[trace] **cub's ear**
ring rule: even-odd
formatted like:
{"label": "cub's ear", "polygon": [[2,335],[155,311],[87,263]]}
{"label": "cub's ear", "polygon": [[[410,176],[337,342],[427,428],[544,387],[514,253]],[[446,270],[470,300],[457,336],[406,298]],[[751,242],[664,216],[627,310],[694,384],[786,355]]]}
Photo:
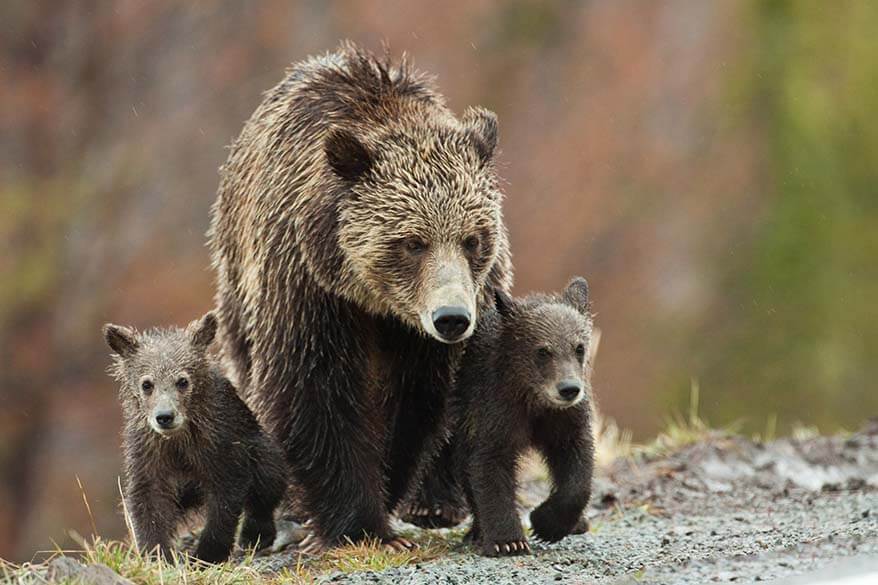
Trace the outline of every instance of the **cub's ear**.
{"label": "cub's ear", "polygon": [[192,345],[197,348],[206,349],[211,345],[216,335],[218,324],[215,313],[212,311],[207,313],[200,319],[191,323],[188,328],[190,335]]}
{"label": "cub's ear", "polygon": [[334,129],[326,138],[324,148],[328,163],[335,173],[343,179],[352,182],[357,180],[365,174],[372,166],[372,156],[364,144],[348,130],[340,129]]}
{"label": "cub's ear", "polygon": [[139,344],[136,339],[134,332],[129,328],[108,323],[103,326],[102,331],[106,342],[113,352],[123,358],[127,358],[135,354],[139,348]]}
{"label": "cub's ear", "polygon": [[493,157],[498,141],[498,124],[496,115],[489,110],[479,107],[470,107],[465,110],[461,122],[470,137],[483,164],[487,164]]}
{"label": "cub's ear", "polygon": [[574,277],[570,282],[564,292],[564,300],[570,305],[582,314],[587,314],[589,302],[589,291],[588,284],[585,278],[581,277]]}
{"label": "cub's ear", "polygon": [[495,289],[495,307],[502,317],[508,317],[512,312],[514,308],[514,301],[510,295],[498,288],[499,289]]}

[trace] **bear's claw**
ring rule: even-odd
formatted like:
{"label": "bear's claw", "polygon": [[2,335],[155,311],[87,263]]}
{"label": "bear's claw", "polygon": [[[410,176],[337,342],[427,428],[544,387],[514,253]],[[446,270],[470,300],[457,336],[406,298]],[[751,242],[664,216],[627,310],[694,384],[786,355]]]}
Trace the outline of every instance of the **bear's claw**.
{"label": "bear's claw", "polygon": [[526,554],[530,554],[531,550],[529,544],[526,539],[496,542],[495,541],[482,544],[482,552],[487,556],[513,556]]}
{"label": "bear's claw", "polygon": [[382,541],[382,545],[391,552],[405,552],[418,549],[419,545],[405,538],[396,536]]}
{"label": "bear's claw", "polygon": [[459,506],[449,505],[438,505],[430,507],[417,504],[412,504],[399,518],[418,527],[431,529],[436,528],[448,528],[456,526],[462,522],[467,516],[467,512]]}

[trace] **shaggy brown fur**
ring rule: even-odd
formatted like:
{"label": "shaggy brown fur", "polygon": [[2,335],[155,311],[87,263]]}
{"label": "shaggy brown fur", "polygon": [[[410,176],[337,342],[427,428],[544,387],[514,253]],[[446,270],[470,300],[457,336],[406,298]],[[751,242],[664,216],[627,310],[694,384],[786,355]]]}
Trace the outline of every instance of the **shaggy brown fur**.
{"label": "shaggy brown fur", "polygon": [[220,562],[229,556],[242,508],[246,512],[239,543],[246,547],[271,545],[276,534],[273,513],[286,488],[286,474],[282,454],[274,442],[261,430],[254,416],[206,352],[216,333],[217,321],[211,312],[187,329],[153,330],[138,335],[128,328],[108,324],[103,328],[106,341],[115,353],[112,374],[121,383],[120,397],[123,408],[124,494],[139,549],[149,552],[157,548],[167,557],[173,533],[187,511],[205,505],[208,517],[195,556],[207,562]]}
{"label": "shaggy brown fur", "polygon": [[491,302],[489,290],[510,287],[511,270],[498,186],[492,160],[497,138],[496,118],[488,111],[470,107],[458,121],[427,78],[404,64],[393,66],[348,43],[335,52],[298,63],[266,97],[245,126],[224,166],[209,239],[218,276],[218,302],[223,350],[237,383],[285,451],[305,507],[324,546],[371,536],[395,543],[387,519],[443,436],[446,397],[463,341],[472,333],[479,309]]}
{"label": "shaggy brown fur", "polygon": [[485,313],[467,347],[460,373],[452,409],[456,423],[453,441],[456,476],[460,479],[475,518],[468,537],[478,544],[482,553],[491,556],[526,553],[530,551],[516,508],[516,464],[522,453],[532,446],[546,459],[554,487],[549,497],[529,515],[535,536],[546,541],[557,541],[576,529],[590,496],[593,456],[586,354],[592,329],[586,280],[579,278],[572,280],[562,297],[534,295],[516,301],[499,292],[496,309]]}

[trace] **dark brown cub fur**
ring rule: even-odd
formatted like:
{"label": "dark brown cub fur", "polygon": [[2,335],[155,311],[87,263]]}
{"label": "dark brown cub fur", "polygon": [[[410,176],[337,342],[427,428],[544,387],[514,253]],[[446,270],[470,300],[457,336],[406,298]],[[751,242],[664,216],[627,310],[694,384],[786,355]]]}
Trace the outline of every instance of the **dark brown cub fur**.
{"label": "dark brown cub fur", "polygon": [[261,429],[253,415],[207,353],[217,329],[216,317],[210,313],[186,329],[153,330],[139,334],[127,328],[109,324],[102,329],[107,343],[115,354],[112,374],[121,383],[120,398],[123,408],[124,496],[131,518],[138,547],[145,552],[157,549],[167,557],[170,541],[186,512],[205,505],[208,517],[195,556],[210,563],[228,559],[242,509],[246,514],[240,537],[241,546],[270,546],[276,534],[273,513],[285,491],[286,475],[281,451]]}
{"label": "dark brown cub fur", "polygon": [[553,485],[551,495],[530,514],[534,535],[552,543],[573,532],[590,497],[593,455],[586,356],[592,325],[588,309],[588,291],[585,279],[573,279],[561,297],[533,295],[516,301],[498,292],[496,310],[485,312],[465,352],[453,405],[455,421],[454,464],[475,518],[469,536],[485,555],[493,556],[524,553],[530,550],[516,507],[516,465],[521,454],[532,446],[546,459]]}

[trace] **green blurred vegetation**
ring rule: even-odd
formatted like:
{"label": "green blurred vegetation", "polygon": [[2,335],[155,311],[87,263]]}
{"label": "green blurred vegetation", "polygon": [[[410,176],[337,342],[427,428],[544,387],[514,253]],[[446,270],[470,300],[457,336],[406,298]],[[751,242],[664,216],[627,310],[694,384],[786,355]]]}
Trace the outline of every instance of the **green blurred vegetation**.
{"label": "green blurred vegetation", "polygon": [[752,47],[743,60],[744,72],[732,94],[744,104],[747,121],[761,137],[760,171],[764,178],[763,211],[750,241],[741,242],[741,253],[718,268],[725,289],[723,319],[702,332],[703,338],[715,338],[701,346],[701,378],[706,416],[714,423],[740,418],[748,429],[759,431],[768,417],[781,413],[780,431],[802,420],[828,431],[857,425],[863,416],[878,414],[878,222],[878,58],[878,3],[774,1],[753,3],[745,22],[752,35]]}

